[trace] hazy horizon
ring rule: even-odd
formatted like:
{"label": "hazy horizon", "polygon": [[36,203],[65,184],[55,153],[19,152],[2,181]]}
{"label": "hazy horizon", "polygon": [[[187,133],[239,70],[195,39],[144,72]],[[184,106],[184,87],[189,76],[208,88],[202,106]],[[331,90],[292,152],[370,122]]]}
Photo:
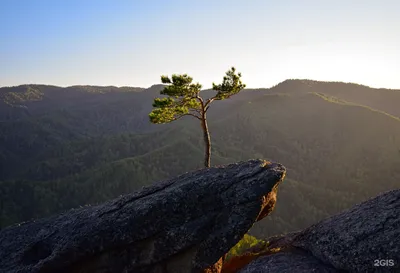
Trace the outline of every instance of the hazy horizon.
{"label": "hazy horizon", "polygon": [[[138,86],[116,85],[106,85],[86,84],[82,84],[62,85],[58,85],[43,83],[22,83],[24,84],[5,86],[0,86],[0,88],[14,88],[14,87],[35,85],[52,86],[64,88],[79,86],[83,86],[104,87],[111,87],[122,88],[126,87],[131,88],[141,88],[146,89],[156,85],[164,85],[161,83],[155,83],[148,86]],[[360,83],[353,82],[333,81],[325,81],[309,79],[287,79],[276,83],[270,86],[256,87],[250,87],[246,86],[244,90],[249,89],[268,89],[272,88],[281,83],[289,80],[300,81],[312,81],[324,83],[333,83],[354,84],[364,86],[368,88],[377,89],[382,89],[400,91],[400,88],[390,88],[375,86],[371,86]],[[206,88],[203,87],[201,90],[204,91],[212,89],[212,87]]]}
{"label": "hazy horizon", "polygon": [[160,1],[79,1],[75,0],[61,3],[47,0],[39,1],[16,1],[4,0],[0,12],[0,63],[0,86],[17,86],[23,84],[41,84],[61,86],[85,85],[149,87],[160,82],[160,75],[187,73],[206,89],[210,88],[212,82],[220,82],[226,70],[234,65],[243,75],[243,80],[249,88],[269,88],[287,79],[307,79],[319,81],[350,82],[377,88],[400,89],[400,37],[398,33],[400,18],[395,14],[400,8],[400,2],[395,0],[375,1],[337,1],[333,3],[322,3],[318,1],[254,1],[250,2],[236,1]]}

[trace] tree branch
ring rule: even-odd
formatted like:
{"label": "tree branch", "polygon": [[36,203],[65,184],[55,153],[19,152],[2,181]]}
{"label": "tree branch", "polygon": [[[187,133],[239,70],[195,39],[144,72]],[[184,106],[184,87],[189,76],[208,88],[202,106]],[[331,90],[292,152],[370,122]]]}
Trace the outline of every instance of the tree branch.
{"label": "tree branch", "polygon": [[213,97],[207,100],[207,103],[206,101],[205,107],[206,107],[216,99],[216,96]]}
{"label": "tree branch", "polygon": [[[209,108],[211,103],[215,100],[221,100],[216,97],[218,96],[215,96],[207,100],[205,104],[204,103],[204,108],[206,112]],[[226,95],[228,96],[224,97],[224,99],[228,99],[235,94],[230,94],[232,95]]]}
{"label": "tree branch", "polygon": [[189,111],[193,111],[199,114],[201,114],[201,110],[199,109],[194,108],[190,108]]}
{"label": "tree branch", "polygon": [[215,96],[211,98],[207,100],[207,101],[204,106],[205,110],[206,111],[207,111],[210,105],[213,101],[217,99],[217,97]]}
{"label": "tree branch", "polygon": [[184,116],[188,116],[186,115],[192,116],[200,120],[202,120],[201,117],[198,116],[194,114],[190,113],[185,113],[187,114],[183,114],[178,116],[173,119],[174,120],[172,121],[177,120],[183,117]]}
{"label": "tree branch", "polygon": [[198,94],[194,97],[201,103],[202,107],[204,107],[204,101]]}

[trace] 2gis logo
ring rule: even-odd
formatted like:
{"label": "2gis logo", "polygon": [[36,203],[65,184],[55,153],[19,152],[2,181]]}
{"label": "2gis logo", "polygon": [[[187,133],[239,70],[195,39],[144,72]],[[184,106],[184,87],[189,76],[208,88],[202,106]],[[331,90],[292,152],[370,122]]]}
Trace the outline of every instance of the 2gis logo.
{"label": "2gis logo", "polygon": [[374,266],[377,267],[391,267],[395,266],[395,263],[393,259],[378,259],[374,260]]}

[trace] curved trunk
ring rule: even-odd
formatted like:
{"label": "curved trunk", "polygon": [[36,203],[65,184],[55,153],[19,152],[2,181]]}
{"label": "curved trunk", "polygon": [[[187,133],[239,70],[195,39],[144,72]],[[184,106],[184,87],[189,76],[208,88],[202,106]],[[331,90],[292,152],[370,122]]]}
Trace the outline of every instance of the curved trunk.
{"label": "curved trunk", "polygon": [[205,153],[204,164],[206,168],[209,168],[210,166],[211,148],[211,143],[210,136],[208,128],[208,126],[206,118],[206,114],[204,113],[202,117],[201,123],[203,131],[203,136],[205,144]]}

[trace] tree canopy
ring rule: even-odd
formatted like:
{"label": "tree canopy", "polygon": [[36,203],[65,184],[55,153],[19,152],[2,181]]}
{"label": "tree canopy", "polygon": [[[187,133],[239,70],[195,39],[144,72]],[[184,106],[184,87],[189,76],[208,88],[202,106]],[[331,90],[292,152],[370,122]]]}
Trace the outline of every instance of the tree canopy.
{"label": "tree canopy", "polygon": [[159,94],[169,96],[162,98],[155,98],[153,105],[154,109],[149,115],[151,122],[159,124],[171,122],[185,116],[192,116],[200,120],[201,120],[209,108],[211,103],[216,100],[224,100],[240,92],[245,86],[241,80],[241,73],[236,74],[236,70],[233,66],[225,75],[221,84],[217,84],[213,83],[213,89],[217,92],[215,96],[205,101],[200,95],[202,85],[198,83],[193,83],[193,78],[185,74],[180,75],[174,74],[170,77],[163,75],[161,78],[161,82],[168,85]]}

